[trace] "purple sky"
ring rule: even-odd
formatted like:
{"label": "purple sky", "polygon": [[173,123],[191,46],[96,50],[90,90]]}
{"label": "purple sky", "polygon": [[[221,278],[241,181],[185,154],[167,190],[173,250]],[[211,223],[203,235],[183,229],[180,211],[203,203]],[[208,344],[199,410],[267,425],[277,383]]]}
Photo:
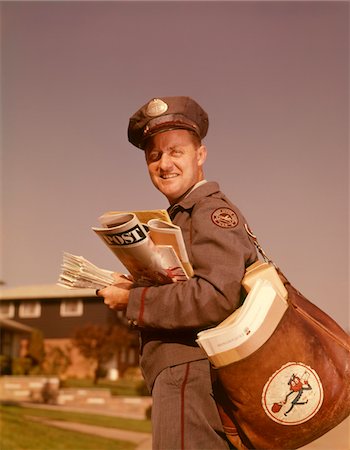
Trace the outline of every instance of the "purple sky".
{"label": "purple sky", "polygon": [[90,229],[105,210],[167,208],[167,202],[150,184],[142,153],[127,143],[126,131],[129,117],[143,104],[154,96],[191,95],[208,111],[210,122],[207,144],[209,156],[206,166],[206,179],[219,181],[222,189],[243,212],[268,253],[302,292],[344,326],[348,326],[349,270],[348,124],[349,120],[349,3],[343,2],[28,2],[2,3],[2,196],[2,252],[1,277],[7,287],[56,282],[64,250],[82,255],[103,267],[120,270],[121,266]]}

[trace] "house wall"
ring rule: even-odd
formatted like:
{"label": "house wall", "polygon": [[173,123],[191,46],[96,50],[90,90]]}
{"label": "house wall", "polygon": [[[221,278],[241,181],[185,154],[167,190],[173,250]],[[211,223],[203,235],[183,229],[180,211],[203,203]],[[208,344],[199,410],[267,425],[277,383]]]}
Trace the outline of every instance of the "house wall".
{"label": "house wall", "polygon": [[[85,359],[73,345],[71,339],[78,328],[91,324],[121,324],[125,325],[126,319],[122,312],[113,311],[104,305],[100,298],[94,297],[86,297],[84,298],[63,298],[25,299],[11,300],[14,306],[14,316],[10,318],[22,324],[23,324],[39,330],[43,333],[46,353],[48,354],[51,348],[57,347],[63,350],[69,356],[71,363],[63,376],[80,378],[87,377],[93,377],[96,364]],[[122,376],[125,371],[129,366],[134,367],[138,365],[138,345],[137,341],[128,348],[116,349],[116,355],[107,366],[108,372],[114,371],[118,376]],[[80,300],[83,304],[83,309],[81,315],[77,316],[62,316],[60,312],[61,302],[65,300]],[[20,315],[19,311],[21,303],[32,302],[39,302],[41,306],[40,316],[27,318]],[[19,343],[10,336],[9,339],[4,340],[4,345],[8,341],[8,345],[16,345],[16,351],[12,350],[12,356],[19,356]],[[25,342],[22,342],[22,347],[25,348]]]}
{"label": "house wall", "polygon": [[[59,348],[69,356],[71,362],[67,369],[64,373],[60,374],[61,378],[93,378],[96,366],[95,362],[90,361],[83,357],[77,348],[72,345],[72,341],[69,339],[45,339],[45,351],[48,356],[51,350],[56,347]],[[121,351],[116,349],[115,355],[107,365],[106,363],[107,377],[113,379],[112,373],[118,378],[124,374],[128,367],[138,367],[138,347],[131,347],[125,348]]]}
{"label": "house wall", "polygon": [[13,319],[21,323],[38,329],[42,331],[46,339],[54,339],[71,337],[76,329],[89,323],[100,324],[111,324],[116,323],[120,320],[116,313],[106,307],[99,298],[91,298],[75,299],[83,301],[83,312],[81,316],[66,317],[60,316],[60,309],[61,301],[66,299],[46,299],[38,300],[41,304],[41,312],[40,317],[26,318],[20,317],[19,312],[19,308],[21,301],[27,302],[29,300],[17,300],[13,301],[15,308],[15,314]]}
{"label": "house wall", "polygon": [[81,355],[79,351],[73,346],[71,340],[66,338],[59,339],[45,339],[45,351],[47,355],[54,347],[58,347],[68,355],[71,361],[71,363],[63,374],[60,374],[61,378],[71,378],[69,377],[78,378],[93,378],[95,367],[95,363],[89,361]]}

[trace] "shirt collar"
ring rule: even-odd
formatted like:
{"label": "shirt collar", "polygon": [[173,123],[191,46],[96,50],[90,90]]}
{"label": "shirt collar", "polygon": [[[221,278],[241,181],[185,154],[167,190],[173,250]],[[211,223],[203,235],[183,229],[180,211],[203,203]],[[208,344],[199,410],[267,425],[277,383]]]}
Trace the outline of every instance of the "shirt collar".
{"label": "shirt collar", "polygon": [[202,180],[197,183],[185,194],[181,200],[186,198],[196,189],[200,186],[208,182],[206,181],[208,180]]}
{"label": "shirt collar", "polygon": [[172,205],[168,208],[168,213],[172,219],[180,209],[191,209],[200,198],[206,197],[220,191],[218,183],[214,182],[210,182],[203,180],[194,185],[185,195],[182,199],[179,200],[176,204]]}

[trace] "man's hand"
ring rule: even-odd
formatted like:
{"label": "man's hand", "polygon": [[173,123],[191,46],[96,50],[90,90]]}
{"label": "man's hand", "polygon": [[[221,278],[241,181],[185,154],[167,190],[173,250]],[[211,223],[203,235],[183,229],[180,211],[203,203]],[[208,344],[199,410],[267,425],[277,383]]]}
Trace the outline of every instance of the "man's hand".
{"label": "man's hand", "polygon": [[100,290],[96,291],[96,295],[104,298],[104,303],[112,309],[119,310],[126,310],[128,304],[129,296],[129,292],[132,286],[133,282],[127,277],[119,273],[112,273],[115,281],[112,285]]}

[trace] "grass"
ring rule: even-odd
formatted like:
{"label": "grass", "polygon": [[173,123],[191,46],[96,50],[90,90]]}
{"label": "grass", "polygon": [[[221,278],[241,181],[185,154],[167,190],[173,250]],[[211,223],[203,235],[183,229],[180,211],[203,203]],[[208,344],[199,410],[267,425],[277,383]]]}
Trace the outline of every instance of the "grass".
{"label": "grass", "polygon": [[61,411],[47,410],[17,406],[13,406],[1,405],[1,439],[0,450],[112,450],[135,450],[136,444],[128,442],[113,440],[57,428],[31,420],[28,416],[44,417],[50,419],[74,422],[133,431],[151,432],[151,426],[150,421],[146,421],[90,414]]}
{"label": "grass", "polygon": [[85,413],[44,409],[40,408],[40,409],[23,406],[1,406],[9,411],[14,410],[19,414],[27,416],[45,417],[49,419],[67,421],[81,423],[89,425],[93,425],[119,429],[137,432],[151,432],[151,424],[150,420],[133,419],[111,416],[106,416],[98,414]]}
{"label": "grass", "polygon": [[61,382],[61,387],[72,388],[82,388],[86,389],[93,388],[109,389],[112,395],[129,396],[140,396],[149,395],[147,389],[143,380],[120,379],[115,381],[111,381],[103,379],[98,380],[98,383],[95,385],[91,379],[75,379],[71,378]]}

